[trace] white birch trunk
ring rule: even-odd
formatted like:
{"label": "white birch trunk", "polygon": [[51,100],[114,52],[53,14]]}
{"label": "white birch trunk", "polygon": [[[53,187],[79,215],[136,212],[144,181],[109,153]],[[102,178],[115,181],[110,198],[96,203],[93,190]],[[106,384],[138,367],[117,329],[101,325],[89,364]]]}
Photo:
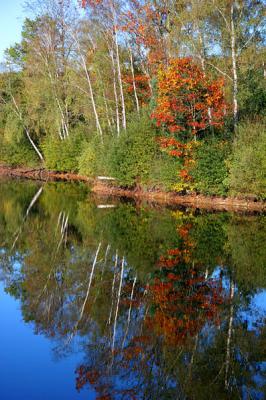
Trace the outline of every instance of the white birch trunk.
{"label": "white birch trunk", "polygon": [[113,22],[113,31],[114,41],[116,53],[116,58],[117,68],[118,80],[120,92],[121,101],[122,113],[122,125],[123,129],[126,129],[126,113],[124,95],[122,79],[120,58],[117,34],[117,26],[116,28],[117,22],[116,13],[113,2],[112,0],[110,2],[112,12]]}
{"label": "white birch trunk", "polygon": [[134,93],[136,104],[136,106],[138,114],[140,113],[139,101],[137,93],[135,77],[134,69],[134,65],[133,58],[132,50],[130,47],[129,51],[130,55],[130,60],[131,70],[133,86]]}
{"label": "white birch trunk", "polygon": [[235,32],[234,17],[234,5],[235,5],[234,1],[232,1],[230,13],[231,35],[231,51],[232,63],[233,85],[233,113],[234,129],[236,129],[238,118],[238,102],[237,98],[238,92],[238,82],[237,65],[236,44]]}
{"label": "white birch trunk", "polygon": [[85,73],[86,78],[88,85],[90,97],[93,109],[93,111],[95,119],[97,132],[99,133],[102,142],[103,140],[103,133],[99,118],[98,112],[97,109],[95,99],[90,75],[89,70],[87,67],[86,61],[83,55],[77,38],[75,34],[71,34],[77,46],[78,52],[81,59],[81,63]]}
{"label": "white birch trunk", "polygon": [[117,90],[117,85],[116,78],[117,80],[116,73],[115,62],[113,52],[112,48],[110,51],[110,55],[112,64],[113,78],[113,86],[115,102],[116,118],[116,125],[118,137],[120,134],[120,123],[119,108],[119,104]]}

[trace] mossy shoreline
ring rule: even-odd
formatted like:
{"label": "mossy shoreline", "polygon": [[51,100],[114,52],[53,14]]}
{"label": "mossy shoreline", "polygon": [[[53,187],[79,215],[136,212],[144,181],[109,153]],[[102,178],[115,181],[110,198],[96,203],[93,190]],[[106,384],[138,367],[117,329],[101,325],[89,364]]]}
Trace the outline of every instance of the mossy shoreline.
{"label": "mossy shoreline", "polygon": [[112,183],[90,178],[85,176],[73,173],[66,173],[48,170],[44,168],[39,168],[13,167],[2,165],[0,168],[0,177],[21,178],[42,181],[42,182],[55,181],[64,181],[81,182],[86,183],[90,186],[90,190],[97,195],[106,199],[120,197],[132,198],[139,202],[144,201],[151,203],[155,203],[167,205],[181,205],[193,208],[224,211],[249,212],[266,212],[266,201],[260,201],[255,198],[208,196],[194,193],[188,194],[180,194],[173,192],[168,192],[160,190],[139,188],[137,189],[127,189],[117,186]]}

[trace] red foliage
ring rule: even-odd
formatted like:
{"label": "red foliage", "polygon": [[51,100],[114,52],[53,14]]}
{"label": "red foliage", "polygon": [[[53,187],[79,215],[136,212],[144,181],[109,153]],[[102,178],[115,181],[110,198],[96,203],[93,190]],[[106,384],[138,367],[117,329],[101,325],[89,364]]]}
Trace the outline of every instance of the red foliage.
{"label": "red foliage", "polygon": [[203,71],[189,58],[184,58],[180,59],[175,59],[171,60],[169,66],[160,69],[158,75],[158,96],[157,105],[152,116],[155,118],[157,126],[165,128],[171,134],[185,133],[187,136],[190,132],[194,134],[205,129],[210,126],[222,126],[225,106],[223,90],[224,83],[222,79],[211,82],[205,75]]}
{"label": "red foliage", "polygon": [[[140,73],[136,74],[135,75],[135,81],[136,89],[141,106],[142,105],[146,105],[149,100],[151,95],[151,91],[148,82],[148,77]],[[134,90],[133,83],[133,78],[131,74],[127,75],[123,77],[123,82],[127,84],[127,91],[131,94],[132,94]]]}

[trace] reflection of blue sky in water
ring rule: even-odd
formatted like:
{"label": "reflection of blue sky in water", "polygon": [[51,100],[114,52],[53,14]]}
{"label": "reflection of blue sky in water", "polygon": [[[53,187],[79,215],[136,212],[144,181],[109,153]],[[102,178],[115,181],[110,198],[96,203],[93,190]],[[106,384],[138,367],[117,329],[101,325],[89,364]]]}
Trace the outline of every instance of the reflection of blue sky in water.
{"label": "reflection of blue sky in water", "polygon": [[48,339],[41,335],[35,335],[33,325],[24,323],[22,319],[21,313],[18,302],[4,292],[2,284],[0,287],[0,318],[1,322],[0,339],[0,360],[1,382],[1,400],[57,400],[94,399],[96,395],[86,389],[78,393],[75,388],[75,379],[74,372],[82,357],[80,353],[70,355],[64,358],[59,361],[55,361],[52,350],[51,339]]}
{"label": "reflection of blue sky in water", "polygon": [[[256,330],[261,327],[262,327],[265,321],[266,315],[266,289],[258,289],[258,292],[254,294],[252,298],[248,307],[247,308],[243,308],[238,311],[237,317],[246,322],[247,326],[247,330]],[[223,288],[228,294],[230,289],[230,282],[229,278],[225,276],[222,281]],[[221,271],[221,267],[216,267],[211,276],[211,278],[215,279],[219,278]],[[235,291],[237,295],[238,289],[236,284]]]}
{"label": "reflection of blue sky in water", "polygon": [[248,307],[248,308],[241,310],[238,314],[239,318],[241,318],[246,323],[248,332],[249,331],[257,331],[261,328],[262,328],[265,322],[266,314],[266,290],[262,290],[260,291],[254,295]]}

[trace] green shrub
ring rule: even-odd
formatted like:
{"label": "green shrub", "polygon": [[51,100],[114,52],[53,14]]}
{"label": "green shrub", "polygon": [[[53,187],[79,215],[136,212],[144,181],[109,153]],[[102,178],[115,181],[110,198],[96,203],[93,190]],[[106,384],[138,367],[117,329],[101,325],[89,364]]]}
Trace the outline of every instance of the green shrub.
{"label": "green shrub", "polygon": [[91,141],[84,144],[82,152],[78,160],[78,166],[80,174],[85,175],[89,177],[94,177],[99,174],[106,174],[106,168],[107,158],[109,146],[109,140],[105,139],[104,144],[102,144],[98,136],[92,139]]}
{"label": "green shrub", "polygon": [[59,139],[61,138],[47,137],[43,144],[41,149],[43,149],[46,166],[49,169],[59,171],[78,172],[79,166],[79,158],[82,152],[83,147],[86,143],[83,135],[74,133],[64,140]]}
{"label": "green shrub", "polygon": [[122,133],[118,138],[114,139],[110,147],[108,163],[110,173],[115,177],[122,186],[132,187],[137,184],[142,184],[147,182],[149,178],[151,165],[156,155],[157,147],[155,139],[154,128],[148,116],[145,115],[129,123],[127,131]]}
{"label": "green shrub", "polygon": [[233,151],[229,166],[230,173],[229,176],[229,183],[232,194],[252,195],[261,198],[266,198],[266,130],[264,122],[256,123],[252,123],[248,122],[239,126],[238,131],[233,146]]}
{"label": "green shrub", "polygon": [[95,176],[97,155],[94,148],[91,143],[86,143],[81,155],[78,160],[78,168],[79,172],[81,175],[85,175],[89,177],[91,177]]}
{"label": "green shrub", "polygon": [[253,118],[256,116],[262,115],[265,113],[266,105],[266,87],[264,75],[263,71],[263,67],[259,68],[251,68],[240,73],[239,80],[239,111],[240,117],[248,118],[246,117]]}
{"label": "green shrub", "polygon": [[23,166],[34,167],[38,165],[40,161],[37,155],[34,150],[29,143],[26,138],[23,138],[19,141],[13,142],[7,141],[1,137],[0,146],[0,162],[1,162],[10,166]]}
{"label": "green shrub", "polygon": [[223,195],[228,191],[228,168],[226,160],[229,154],[230,147],[227,141],[218,141],[213,139],[201,142],[195,151],[195,163],[190,173],[194,180],[194,185],[196,189],[202,193],[210,195],[214,194]]}
{"label": "green shrub", "polygon": [[25,135],[24,129],[22,124],[13,112],[10,112],[6,117],[1,134],[0,147],[0,162],[12,166],[26,166],[33,167],[38,165],[39,159],[37,155]]}
{"label": "green shrub", "polygon": [[174,186],[177,182],[179,178],[179,174],[178,173],[181,167],[179,160],[173,157],[166,154],[159,154],[154,160],[151,166],[150,173],[150,181],[153,186],[169,191],[174,189]]}

